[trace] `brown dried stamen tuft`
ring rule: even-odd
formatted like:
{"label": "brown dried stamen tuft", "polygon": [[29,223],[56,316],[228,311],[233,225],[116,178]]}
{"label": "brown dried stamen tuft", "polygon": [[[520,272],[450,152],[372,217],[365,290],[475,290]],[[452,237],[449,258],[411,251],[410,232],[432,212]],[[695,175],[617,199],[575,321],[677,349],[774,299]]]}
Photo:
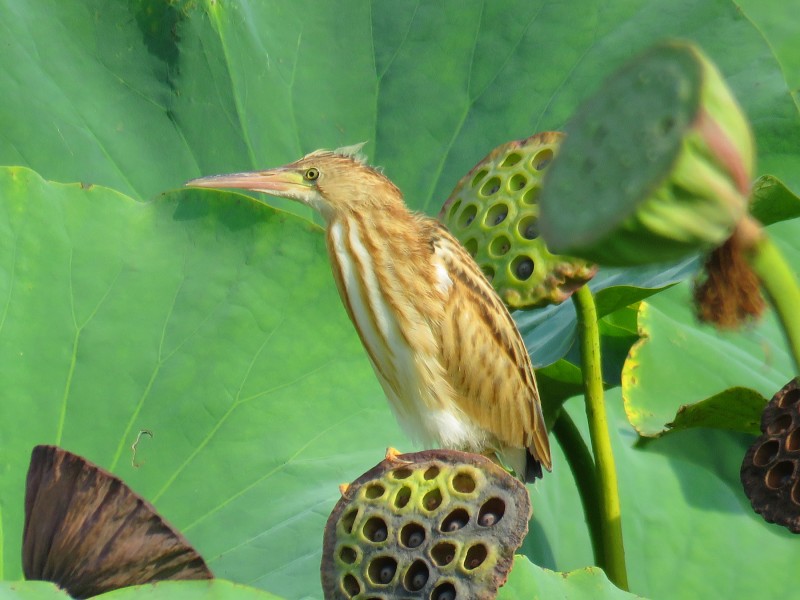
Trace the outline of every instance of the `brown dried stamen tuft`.
{"label": "brown dried stamen tuft", "polygon": [[746,220],[736,229],[731,237],[721,246],[712,251],[705,263],[703,273],[695,283],[694,298],[697,315],[700,320],[724,329],[736,328],[751,319],[759,317],[764,311],[765,303],[761,293],[759,280],[746,259],[746,253],[753,243],[751,229],[755,224]]}

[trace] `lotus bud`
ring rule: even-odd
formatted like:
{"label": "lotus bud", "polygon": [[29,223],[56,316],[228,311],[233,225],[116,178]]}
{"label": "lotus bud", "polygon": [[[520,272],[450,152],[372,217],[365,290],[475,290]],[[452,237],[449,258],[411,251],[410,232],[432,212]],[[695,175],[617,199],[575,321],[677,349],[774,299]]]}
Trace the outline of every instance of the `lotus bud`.
{"label": "lotus bud", "polygon": [[612,75],[578,110],[566,127],[566,140],[543,185],[541,204],[541,232],[552,251],[569,253],[604,264],[624,266],[669,261],[719,246],[728,238],[747,211],[754,152],[752,135],[747,120],[714,65],[693,45],[682,42],[670,42],[654,46]]}

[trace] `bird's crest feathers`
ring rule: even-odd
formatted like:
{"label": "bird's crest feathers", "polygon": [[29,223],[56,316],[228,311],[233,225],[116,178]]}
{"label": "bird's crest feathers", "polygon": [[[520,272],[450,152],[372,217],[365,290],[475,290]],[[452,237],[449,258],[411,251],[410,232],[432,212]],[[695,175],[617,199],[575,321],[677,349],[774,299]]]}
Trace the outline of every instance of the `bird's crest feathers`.
{"label": "bird's crest feathers", "polygon": [[363,147],[368,142],[364,141],[359,143],[338,148],[332,153],[351,158],[361,164],[369,166],[368,164],[366,155],[362,151]]}

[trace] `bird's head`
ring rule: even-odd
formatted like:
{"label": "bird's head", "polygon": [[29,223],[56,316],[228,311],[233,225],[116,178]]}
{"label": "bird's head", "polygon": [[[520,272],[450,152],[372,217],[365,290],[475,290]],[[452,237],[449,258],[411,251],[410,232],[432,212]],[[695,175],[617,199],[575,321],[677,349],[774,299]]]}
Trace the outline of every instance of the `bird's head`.
{"label": "bird's head", "polygon": [[368,165],[359,153],[362,144],[332,151],[317,150],[290,164],[272,169],[211,176],[192,180],[186,186],[210,188],[234,188],[260,192],[297,201],[316,209],[329,223],[344,212],[367,210],[386,207],[402,202],[402,195],[393,183],[378,170]]}

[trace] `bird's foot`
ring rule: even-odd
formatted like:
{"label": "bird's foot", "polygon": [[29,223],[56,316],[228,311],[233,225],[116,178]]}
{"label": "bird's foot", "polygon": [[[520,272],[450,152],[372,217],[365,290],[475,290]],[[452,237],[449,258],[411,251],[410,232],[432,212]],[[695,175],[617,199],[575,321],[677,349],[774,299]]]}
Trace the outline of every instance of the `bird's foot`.
{"label": "bird's foot", "polygon": [[396,449],[392,447],[387,447],[385,455],[385,460],[392,462],[406,464],[410,464],[410,461],[398,458],[402,453]]}

